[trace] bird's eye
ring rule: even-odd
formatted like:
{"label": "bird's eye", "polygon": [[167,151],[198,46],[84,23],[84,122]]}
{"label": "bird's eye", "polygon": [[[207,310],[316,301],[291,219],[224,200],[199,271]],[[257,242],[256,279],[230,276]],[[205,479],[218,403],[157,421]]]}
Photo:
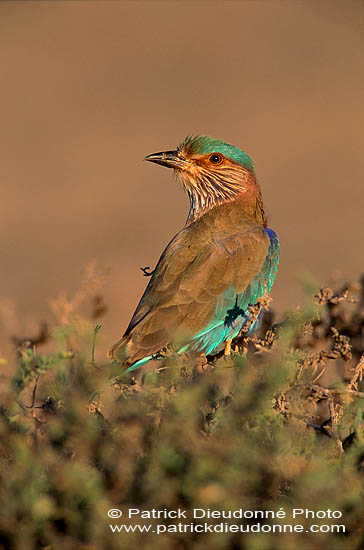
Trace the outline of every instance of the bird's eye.
{"label": "bird's eye", "polygon": [[210,155],[209,160],[212,164],[217,165],[221,164],[223,160],[223,159],[222,155],[215,153],[214,153]]}

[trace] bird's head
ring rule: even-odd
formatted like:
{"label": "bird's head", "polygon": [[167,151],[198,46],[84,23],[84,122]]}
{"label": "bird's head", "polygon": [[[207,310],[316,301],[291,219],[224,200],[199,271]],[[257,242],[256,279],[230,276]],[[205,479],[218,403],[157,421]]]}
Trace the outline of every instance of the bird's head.
{"label": "bird's head", "polygon": [[250,191],[252,186],[256,186],[254,167],[253,162],[249,156],[239,148],[223,141],[202,135],[193,137],[187,137],[176,149],[152,154],[147,156],[145,160],[173,169],[186,191],[190,199],[190,211],[188,220],[192,220],[214,206],[225,202],[235,200],[237,196]]}

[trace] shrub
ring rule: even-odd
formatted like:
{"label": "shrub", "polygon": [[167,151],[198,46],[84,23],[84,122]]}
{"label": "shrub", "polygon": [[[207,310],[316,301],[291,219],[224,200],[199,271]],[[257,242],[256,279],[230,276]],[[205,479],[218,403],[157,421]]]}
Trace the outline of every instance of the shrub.
{"label": "shrub", "polygon": [[[15,375],[3,395],[0,412],[0,488],[3,508],[0,517],[0,548],[17,550],[60,549],[115,549],[139,546],[146,549],[239,549],[260,550],[304,548],[362,548],[364,544],[362,519],[364,514],[363,483],[364,452],[362,375],[364,367],[364,278],[360,283],[348,286],[336,293],[324,288],[302,308],[291,313],[280,323],[274,323],[274,316],[267,312],[259,336],[236,339],[232,355],[203,358],[169,356],[133,376],[122,373],[117,365],[97,365],[91,359],[90,340],[82,346],[83,334],[92,334],[91,322],[66,323],[53,333],[54,352],[43,356],[31,342],[21,344]],[[188,519],[128,517],[128,509],[144,510],[151,515],[153,510],[183,510]],[[247,512],[243,518],[193,518],[193,509]],[[345,525],[345,532],[311,532],[311,525]],[[118,526],[151,526],[150,531],[112,532]],[[342,513],[342,518],[310,517],[328,509]],[[303,532],[278,532],[283,525],[302,525]],[[196,532],[193,527],[206,524],[218,531]],[[106,511],[120,509],[123,518],[109,518]],[[292,519],[292,509],[310,510],[307,517],[305,512]],[[268,517],[248,517],[257,510]],[[234,524],[239,527],[230,531],[225,527]],[[162,534],[153,533],[159,524]]]}

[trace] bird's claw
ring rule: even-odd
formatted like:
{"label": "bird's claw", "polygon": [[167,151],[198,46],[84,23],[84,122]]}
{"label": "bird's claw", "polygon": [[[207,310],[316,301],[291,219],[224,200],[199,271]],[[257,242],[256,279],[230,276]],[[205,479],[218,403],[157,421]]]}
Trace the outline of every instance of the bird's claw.
{"label": "bird's claw", "polygon": [[231,346],[232,340],[227,340],[225,344],[224,355],[225,356],[230,356],[231,354]]}
{"label": "bird's claw", "polygon": [[150,271],[150,266],[145,266],[147,267],[140,267],[140,268],[143,273],[143,275],[147,277],[152,276],[153,272],[153,271],[154,270]]}

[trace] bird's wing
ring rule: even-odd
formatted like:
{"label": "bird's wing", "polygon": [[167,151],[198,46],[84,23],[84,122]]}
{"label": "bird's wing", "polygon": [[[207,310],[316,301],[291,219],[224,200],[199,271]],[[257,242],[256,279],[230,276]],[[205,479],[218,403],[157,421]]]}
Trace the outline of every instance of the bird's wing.
{"label": "bird's wing", "polygon": [[[269,293],[273,285],[277,271],[279,260],[279,240],[275,232],[270,229],[264,229],[265,232],[269,238],[270,242],[268,250],[264,261],[259,272],[253,276],[243,291],[238,296],[235,292],[233,286],[229,287],[225,292],[218,297],[216,305],[215,314],[211,321],[200,331],[196,333],[190,346],[185,346],[194,349],[202,349],[209,353],[216,348],[216,344],[231,338],[235,337],[241,328],[241,324],[234,325],[234,320],[238,318],[244,312],[247,321],[249,318],[248,306],[256,304],[259,298],[263,297]],[[225,316],[228,311],[230,315],[230,323],[227,322],[228,318]],[[256,325],[254,322],[252,328]]]}
{"label": "bird's wing", "polygon": [[128,344],[128,361],[133,362],[153,354],[173,341],[178,343],[187,341],[204,328],[214,318],[218,299],[227,289],[232,288],[236,294],[242,293],[263,268],[270,243],[270,238],[261,227],[256,227],[219,240],[198,239],[188,228],[183,230],[172,240],[163,253],[122,340],[115,345],[113,349]]}

